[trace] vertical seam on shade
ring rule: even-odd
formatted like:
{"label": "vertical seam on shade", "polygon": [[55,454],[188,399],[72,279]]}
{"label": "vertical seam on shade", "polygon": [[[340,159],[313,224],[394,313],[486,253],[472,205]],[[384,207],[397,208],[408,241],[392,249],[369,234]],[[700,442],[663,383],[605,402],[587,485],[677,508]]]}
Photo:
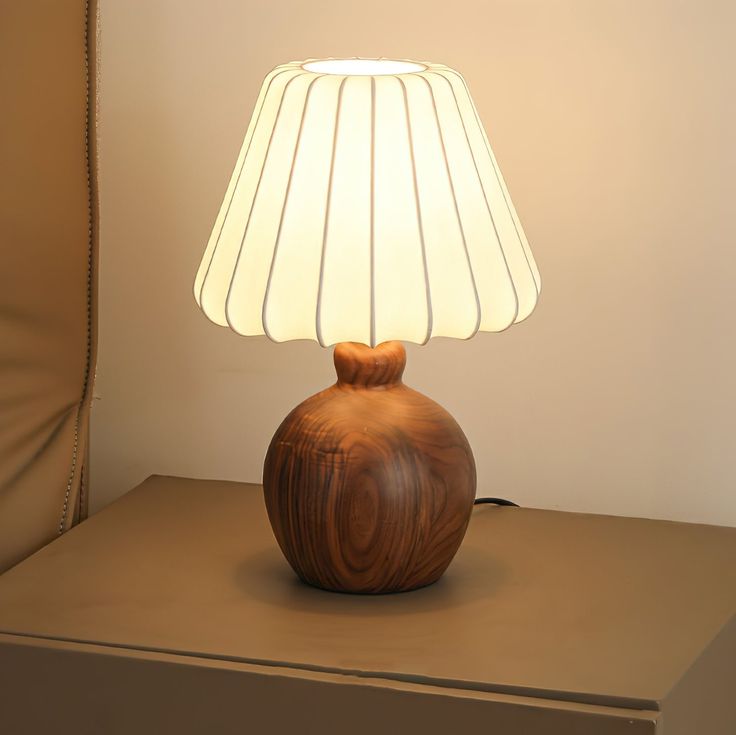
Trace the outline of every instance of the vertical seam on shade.
{"label": "vertical seam on shade", "polygon": [[321,314],[325,262],[326,258],[326,245],[328,232],[334,168],[342,102],[343,90],[347,80],[347,75],[341,82],[339,87],[335,118],[335,124],[333,132],[333,140],[328,184],[326,200],[319,274],[315,326],[317,339],[321,347],[325,347],[322,333]]}
{"label": "vertical seam on shade", "polygon": [[508,278],[514,297],[515,302],[514,317],[504,329],[506,329],[514,324],[519,310],[519,299],[515,284],[508,263],[506,255],[495,221],[475,157],[463,116],[458,103],[456,94],[451,82],[442,72],[437,72],[438,76],[444,79],[448,85],[453,97],[461,124],[464,132],[469,151],[489,216],[491,223],[506,270]]}
{"label": "vertical seam on shade", "polygon": [[450,170],[444,138],[439,118],[438,110],[433,88],[430,82],[425,76],[421,76],[428,88],[433,108],[443,155],[448,182],[451,190],[456,217],[461,236],[470,278],[472,283],[476,306],[476,320],[474,328],[467,338],[469,339],[478,332],[481,321],[481,312],[480,301],[477,286],[467,245],[467,241],[460,214],[455,189]]}
{"label": "vertical seam on shade", "polygon": [[[269,81],[268,86],[261,100],[252,129],[252,133],[249,141],[231,193],[220,227],[206,270],[203,276],[198,295],[198,302],[201,306],[204,289],[206,283],[219,246],[222,233],[229,214],[230,208],[238,188],[242,174],[244,170],[249,152],[259,123],[262,112],[274,81],[285,72],[293,70],[291,69],[284,69],[274,74]],[[297,73],[294,78],[302,75]]]}
{"label": "vertical seam on shade", "polygon": [[430,287],[423,225],[421,211],[421,205],[419,200],[413,137],[411,130],[411,126],[406,85],[400,77],[395,77],[402,87],[409,148],[412,170],[412,176],[418,229],[419,233],[423,265],[427,314],[427,327],[425,339],[421,344],[425,344],[431,339],[433,324],[433,313]]}
{"label": "vertical seam on shade", "polygon": [[287,91],[289,87],[295,80],[309,73],[305,72],[302,74],[298,74],[288,81],[285,86],[281,97],[272,129],[269,138],[255,190],[252,199],[250,203],[250,207],[240,245],[233,269],[225,300],[225,317],[228,324],[235,332],[240,334],[231,322],[229,314],[229,303],[235,278],[237,274],[240,261],[242,256],[244,244],[248,231],[255,203],[260,189],[270,150],[283,106]]}
{"label": "vertical seam on shade", "polygon": [[486,135],[478,112],[473,101],[467,84],[464,78],[453,69],[448,68],[461,82],[465,90],[488,152],[489,158],[500,189],[519,242],[523,254],[532,278],[538,298],[541,290],[527,253],[527,249],[524,244],[509,197],[506,194],[506,188],[494,155],[488,139]]}
{"label": "vertical seam on shade", "polygon": [[280,216],[271,256],[271,260],[261,312],[261,320],[265,335],[274,341],[268,329],[266,315],[273,274],[281,237],[283,224],[292,184],[295,164],[298,154],[306,115],[313,86],[322,77],[320,76],[310,82],[307,89],[301,115],[291,163],[283,202],[281,208]]}
{"label": "vertical seam on shade", "polygon": [[371,136],[370,159],[370,328],[370,347],[376,348],[376,325],[375,302],[375,136],[376,94],[375,77],[371,76]]}
{"label": "vertical seam on shade", "polygon": [[[81,415],[89,394],[93,344],[93,307],[94,241],[95,233],[93,220],[95,207],[93,187],[95,183],[90,146],[90,137],[91,121],[94,117],[92,113],[92,101],[90,93],[90,63],[89,54],[90,32],[90,1],[86,0],[84,8],[85,25],[83,42],[84,46],[85,100],[86,114],[84,132],[84,149],[87,184],[87,215],[88,223],[87,240],[86,315],[86,351],[80,399],[75,409],[71,464],[68,473],[60,520],[57,531],[59,536],[64,533],[69,511],[70,499],[77,471],[79,452]],[[97,17],[95,12],[95,25]],[[95,2],[92,7],[97,7]]]}

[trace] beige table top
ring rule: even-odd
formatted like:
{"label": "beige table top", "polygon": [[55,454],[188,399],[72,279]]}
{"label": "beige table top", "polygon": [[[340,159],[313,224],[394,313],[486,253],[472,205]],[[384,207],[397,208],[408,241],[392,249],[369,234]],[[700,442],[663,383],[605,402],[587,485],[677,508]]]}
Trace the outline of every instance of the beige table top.
{"label": "beige table top", "polygon": [[279,553],[266,518],[260,486],[156,476],[0,578],[0,632],[328,672],[363,674],[372,677],[624,707],[655,709],[717,634],[736,617],[736,529],[636,519],[488,506],[476,507],[463,547],[443,579],[432,587],[402,595],[367,597],[328,593],[301,585]]}

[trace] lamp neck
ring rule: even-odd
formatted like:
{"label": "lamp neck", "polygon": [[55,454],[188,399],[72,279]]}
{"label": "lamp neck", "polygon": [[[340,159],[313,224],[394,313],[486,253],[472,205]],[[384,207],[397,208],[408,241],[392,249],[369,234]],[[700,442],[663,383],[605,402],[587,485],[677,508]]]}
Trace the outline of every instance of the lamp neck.
{"label": "lamp neck", "polygon": [[373,348],[361,343],[349,342],[338,343],[334,350],[334,362],[338,379],[338,385],[356,388],[386,388],[400,384],[406,364],[406,350],[400,341],[386,341]]}

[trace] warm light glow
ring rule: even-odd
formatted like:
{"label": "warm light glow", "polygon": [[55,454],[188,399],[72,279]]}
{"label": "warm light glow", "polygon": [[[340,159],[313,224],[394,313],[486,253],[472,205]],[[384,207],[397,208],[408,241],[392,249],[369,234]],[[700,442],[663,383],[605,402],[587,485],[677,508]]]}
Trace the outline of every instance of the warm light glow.
{"label": "warm light glow", "polygon": [[396,75],[419,72],[427,69],[426,65],[409,61],[385,59],[364,59],[352,58],[350,59],[328,59],[305,62],[302,66],[305,70],[321,74],[373,76],[388,75]]}
{"label": "warm light glow", "polygon": [[422,343],[435,336],[468,338],[478,331],[499,331],[527,317],[535,306],[540,288],[539,272],[463,78],[447,66],[392,60],[334,59],[290,63],[273,69],[264,82],[236,165],[195,281],[195,298],[210,320],[246,335],[267,334],[272,340],[313,339],[324,345],[349,340],[373,345],[393,339]]}

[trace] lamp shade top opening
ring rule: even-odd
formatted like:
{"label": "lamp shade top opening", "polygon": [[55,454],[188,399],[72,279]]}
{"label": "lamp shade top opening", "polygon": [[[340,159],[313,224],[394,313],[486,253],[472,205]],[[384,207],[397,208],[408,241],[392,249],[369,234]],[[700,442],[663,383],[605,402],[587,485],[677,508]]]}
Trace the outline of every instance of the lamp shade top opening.
{"label": "lamp shade top opening", "polygon": [[540,292],[539,272],[463,76],[445,65],[404,60],[356,59],[301,60],[277,67],[264,80],[238,159],[195,280],[194,293],[199,306],[212,321],[244,335],[266,335],[276,341],[312,339],[325,346],[341,342],[358,342],[374,346],[389,339],[423,343],[436,335],[467,339],[479,331],[501,331],[531,314]]}
{"label": "lamp shade top opening", "polygon": [[428,69],[425,64],[406,60],[351,58],[345,59],[324,59],[304,62],[301,67],[307,71],[320,74],[372,76],[395,75],[420,72]]}

